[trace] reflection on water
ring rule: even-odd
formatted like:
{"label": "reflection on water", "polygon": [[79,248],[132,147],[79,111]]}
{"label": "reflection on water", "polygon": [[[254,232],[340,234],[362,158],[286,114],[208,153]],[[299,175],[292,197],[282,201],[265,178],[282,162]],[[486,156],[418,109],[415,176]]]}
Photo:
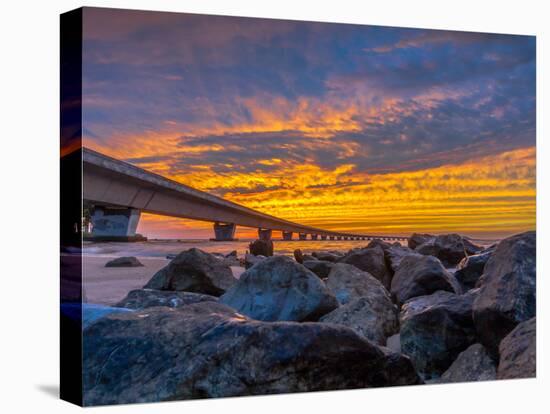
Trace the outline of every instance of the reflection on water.
{"label": "reflection on water", "polygon": [[[224,242],[215,242],[207,240],[154,240],[143,242],[128,243],[106,242],[101,243],[91,242],[84,242],[83,253],[87,255],[112,256],[164,257],[169,254],[176,254],[182,251],[195,247],[207,252],[217,252],[226,254],[234,250],[240,255],[244,255],[252,239],[243,239],[238,241]],[[353,248],[366,247],[370,241],[341,241],[319,240],[315,241],[309,240],[304,241],[296,240],[290,241],[274,240],[275,254],[291,255],[295,249],[300,249],[305,253],[316,251],[328,251],[333,250],[346,251]],[[491,245],[495,240],[474,240],[474,243],[482,245]],[[406,241],[400,243],[406,245]]]}

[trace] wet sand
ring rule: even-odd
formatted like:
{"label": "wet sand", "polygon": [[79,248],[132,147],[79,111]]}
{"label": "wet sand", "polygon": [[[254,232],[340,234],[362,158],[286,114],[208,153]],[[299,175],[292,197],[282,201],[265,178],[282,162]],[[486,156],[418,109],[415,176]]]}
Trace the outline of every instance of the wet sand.
{"label": "wet sand", "polygon": [[[169,259],[156,257],[137,257],[144,267],[105,267],[106,263],[115,257],[97,256],[83,256],[83,286],[84,296],[83,301],[89,303],[108,305],[112,306],[124,298],[130,290],[142,288],[158,270],[167,265],[170,261]],[[231,267],[234,275],[238,278],[245,268]]]}

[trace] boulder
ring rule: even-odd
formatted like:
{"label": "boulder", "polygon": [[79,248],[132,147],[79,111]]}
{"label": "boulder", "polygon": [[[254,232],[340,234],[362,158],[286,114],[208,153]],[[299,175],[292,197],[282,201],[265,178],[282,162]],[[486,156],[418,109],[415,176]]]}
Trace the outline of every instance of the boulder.
{"label": "boulder", "polygon": [[310,321],[318,319],[338,306],[338,301],[321,280],[312,272],[290,258],[283,256],[275,256],[265,259],[243,273],[237,283],[220,298],[220,302],[227,305],[252,318],[265,321]]}
{"label": "boulder", "polygon": [[534,317],[526,321],[519,323],[500,343],[499,349],[500,357],[497,373],[497,379],[531,378],[536,377],[536,318]]}
{"label": "boulder", "polygon": [[245,269],[249,269],[250,268],[254,265],[266,259],[266,257],[264,256],[258,256],[250,254],[246,253],[248,254],[245,254],[245,259],[244,261]]}
{"label": "boulder", "polygon": [[482,250],[482,248],[471,243],[468,239],[456,234],[448,234],[444,235],[439,235],[431,239],[420,245],[416,246],[415,251],[421,254],[435,256],[447,267],[451,267],[456,265],[466,256],[475,254]]}
{"label": "boulder", "polygon": [[535,316],[536,310],[536,233],[532,231],[516,235],[503,240],[498,245],[485,266],[479,295],[474,305],[474,320],[480,341],[495,357],[498,353],[498,347],[502,339],[519,323]]}
{"label": "boulder", "polygon": [[110,314],[132,312],[132,310],[127,308],[107,306],[105,305],[76,302],[67,302],[61,304],[61,316],[72,321],[75,327],[79,329],[83,329],[100,319]]}
{"label": "boulder", "polygon": [[389,294],[381,283],[369,273],[361,270],[352,265],[341,263],[336,263],[332,268],[326,281],[326,285],[331,292],[335,295],[340,304],[345,304],[363,296],[374,295],[382,297]]}
{"label": "boulder", "polygon": [[401,351],[400,334],[398,333],[387,338],[386,345],[386,347],[394,351],[394,352],[401,353]]}
{"label": "boulder", "polygon": [[342,253],[333,251],[330,251],[326,252],[312,252],[312,256],[313,256],[317,259],[322,261],[337,262],[343,255]]}
{"label": "boulder", "polygon": [[494,250],[495,249],[490,249],[480,252],[479,254],[468,256],[461,260],[454,275],[465,291],[475,287],[483,272],[485,265],[489,259]]}
{"label": "boulder", "polygon": [[202,293],[217,296],[222,294],[235,283],[237,279],[233,277],[230,267],[213,255],[202,251],[196,248],[192,248],[179,254],[165,267],[157,272],[144,287],[146,289],[184,291]]}
{"label": "boulder", "polygon": [[381,248],[385,251],[387,249],[391,247],[391,244],[384,241],[380,239],[373,239],[368,243],[367,248],[372,248],[377,247],[377,246]]}
{"label": "boulder", "polygon": [[250,243],[249,246],[250,254],[255,255],[259,255],[267,257],[273,256],[274,246],[272,240],[265,240],[259,239]]}
{"label": "boulder", "polygon": [[496,379],[496,368],[495,363],[484,346],[478,343],[470,346],[464,351],[459,354],[457,358],[443,374],[437,382],[442,383],[468,382],[477,381],[487,381]]}
{"label": "boulder", "polygon": [[408,247],[412,249],[414,249],[418,246],[423,244],[435,238],[435,236],[430,234],[413,233],[408,239]]}
{"label": "boulder", "polygon": [[391,285],[391,293],[396,302],[400,305],[411,298],[430,294],[440,290],[456,293],[461,293],[461,289],[459,284],[456,280],[453,275],[448,272],[437,258],[430,256],[422,256],[410,255],[403,258],[393,277]]}
{"label": "boulder", "polygon": [[217,301],[217,297],[203,294],[179,291],[168,291],[145,289],[137,289],[129,292],[127,296],[119,302],[115,306],[132,309],[141,309],[158,306],[165,306],[175,308],[195,303],[207,301]]}
{"label": "boulder", "polygon": [[384,253],[381,247],[378,246],[373,248],[353,249],[337,262],[341,263],[345,263],[353,265],[361,270],[368,272],[382,283],[386,289],[390,288],[392,275],[386,265]]}
{"label": "boulder", "polygon": [[314,273],[319,277],[323,279],[327,278],[334,264],[333,262],[321,260],[309,260],[303,262],[303,265]]}
{"label": "boulder", "polygon": [[268,323],[249,319],[226,306],[213,302],[204,302],[175,309],[159,307],[125,314],[109,315],[89,327],[83,334],[83,393],[84,405],[120,404],[189,399],[315,391],[414,384],[421,383],[409,360],[405,357],[385,350],[359,336],[348,328],[332,324],[283,322]]}
{"label": "boulder", "polygon": [[478,291],[474,289],[463,295],[459,295],[444,291],[439,291],[433,294],[412,299],[403,305],[400,316],[400,339],[402,352],[410,357],[416,369],[424,379],[432,379],[438,377],[445,372],[462,351],[475,342],[475,330],[472,317],[472,306]]}
{"label": "boulder", "polygon": [[383,287],[381,285],[379,289],[372,289],[366,295],[353,300],[329,313],[321,318],[319,322],[333,323],[346,326],[350,328],[360,335],[380,345],[386,345],[386,339],[397,332],[399,328],[397,316],[397,309],[387,292],[382,292]]}
{"label": "boulder", "polygon": [[302,264],[304,260],[302,251],[300,250],[302,249],[295,249],[293,253],[294,257],[296,262]]}
{"label": "boulder", "polygon": [[400,264],[404,257],[411,256],[422,256],[422,255],[407,247],[403,246],[391,246],[385,250],[385,254],[386,262],[391,271],[395,273]]}
{"label": "boulder", "polygon": [[235,250],[234,250],[224,256],[227,258],[235,257],[235,259],[238,255],[237,251]]}
{"label": "boulder", "polygon": [[128,257],[122,257],[116,258],[107,262],[104,267],[142,267],[143,265],[136,257],[130,256],[126,256]]}

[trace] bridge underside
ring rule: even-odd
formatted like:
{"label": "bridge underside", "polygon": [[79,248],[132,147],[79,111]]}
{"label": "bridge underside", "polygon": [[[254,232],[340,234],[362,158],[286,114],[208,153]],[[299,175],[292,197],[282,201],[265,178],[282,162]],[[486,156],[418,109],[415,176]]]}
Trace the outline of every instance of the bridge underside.
{"label": "bridge underside", "polygon": [[[335,232],[298,224],[256,211],[173,181],[126,163],[83,148],[83,198],[94,206],[91,217],[93,227],[92,235],[99,237],[116,237],[127,238],[135,235],[141,212],[205,221],[214,223],[214,240],[234,240],[236,226],[257,228],[259,239],[270,239],[273,231],[280,231],[283,240],[292,240],[296,234],[299,240],[323,240],[360,239],[364,240],[384,237]],[[395,239],[406,239],[397,237],[391,237]]]}

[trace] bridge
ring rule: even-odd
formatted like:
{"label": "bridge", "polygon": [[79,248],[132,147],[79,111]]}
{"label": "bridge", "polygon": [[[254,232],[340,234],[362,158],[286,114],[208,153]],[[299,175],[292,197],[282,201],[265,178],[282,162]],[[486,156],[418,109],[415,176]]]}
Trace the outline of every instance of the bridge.
{"label": "bridge", "polygon": [[136,231],[141,212],[174,217],[213,222],[214,241],[229,241],[234,240],[236,225],[258,229],[258,238],[266,240],[272,239],[272,231],[280,231],[283,240],[292,240],[295,233],[299,240],[331,240],[369,240],[373,239],[398,240],[407,240],[402,236],[383,236],[331,231],[303,225],[254,210],[172,180],[122,161],[82,147],[83,174],[82,183],[83,199],[94,206],[91,214],[92,238],[130,240],[136,236]]}

